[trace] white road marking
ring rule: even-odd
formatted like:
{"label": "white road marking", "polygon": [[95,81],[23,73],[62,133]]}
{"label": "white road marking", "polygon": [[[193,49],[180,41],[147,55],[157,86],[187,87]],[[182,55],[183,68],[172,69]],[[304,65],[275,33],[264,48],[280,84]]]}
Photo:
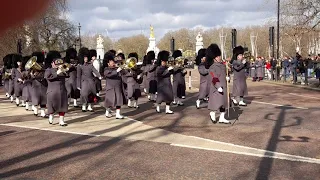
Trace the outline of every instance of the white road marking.
{"label": "white road marking", "polygon": [[[267,151],[263,154],[252,153],[246,152],[233,151],[221,149],[213,148],[206,148],[194,146],[185,145],[181,144],[171,144],[172,146],[188,148],[195,149],[205,150],[212,151],[223,152],[241,155],[252,156],[264,158],[269,158],[285,160],[299,162],[303,162],[316,164],[320,164],[320,159],[310,158],[300,156],[296,156],[287,154],[272,152],[268,153],[271,155],[266,154],[269,152]],[[277,156],[277,154],[280,155],[284,155],[282,156]],[[261,151],[263,151],[262,149]]]}
{"label": "white road marking", "polygon": [[320,98],[318,97],[310,96],[302,95],[294,93],[288,93],[291,95],[303,97],[307,98],[318,99],[320,100]]}
{"label": "white road marking", "polygon": [[307,110],[310,108],[300,107],[288,105],[284,105],[271,103],[256,101],[252,101],[252,103],[256,103],[261,104],[270,105],[280,107],[289,107],[299,109]]}
{"label": "white road marking", "polygon": [[61,130],[57,130],[44,128],[40,128],[27,126],[16,125],[6,124],[0,124],[2,126],[16,127],[21,128],[32,129],[44,131],[58,132],[62,133],[71,134],[80,135],[87,136],[100,137],[100,135],[93,134],[83,133],[73,132]]}

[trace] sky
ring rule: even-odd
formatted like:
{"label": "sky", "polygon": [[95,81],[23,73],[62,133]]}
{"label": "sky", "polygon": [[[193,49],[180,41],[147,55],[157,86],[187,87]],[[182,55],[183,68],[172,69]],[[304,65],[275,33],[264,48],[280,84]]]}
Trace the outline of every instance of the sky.
{"label": "sky", "polygon": [[276,17],[276,0],[69,0],[69,7],[70,11],[66,14],[67,18],[76,24],[81,23],[81,30],[82,34],[101,34],[109,37],[113,39],[117,39],[134,35],[143,34],[149,37],[149,26],[153,25],[156,38],[161,38],[166,32],[183,28],[196,28],[200,27],[204,29],[219,27],[228,27],[239,28],[252,25],[262,25]]}

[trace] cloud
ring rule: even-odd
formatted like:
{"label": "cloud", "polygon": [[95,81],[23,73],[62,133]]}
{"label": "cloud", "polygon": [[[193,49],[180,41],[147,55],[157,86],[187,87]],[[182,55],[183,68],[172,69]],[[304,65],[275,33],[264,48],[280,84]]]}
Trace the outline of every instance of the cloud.
{"label": "cloud", "polygon": [[82,26],[82,30],[87,33],[99,33],[110,36],[112,38],[118,38],[135,35],[141,33],[148,34],[150,23],[154,26],[156,37],[160,38],[168,31],[183,28],[190,28],[201,27],[208,28],[225,26],[238,27],[242,27],[250,25],[262,25],[270,19],[275,17],[276,4],[266,3],[266,0],[241,0],[243,1],[235,0],[166,0],[157,1],[149,0],[123,0],[119,1],[111,0],[69,0],[70,11],[66,16],[76,24],[80,22]]}

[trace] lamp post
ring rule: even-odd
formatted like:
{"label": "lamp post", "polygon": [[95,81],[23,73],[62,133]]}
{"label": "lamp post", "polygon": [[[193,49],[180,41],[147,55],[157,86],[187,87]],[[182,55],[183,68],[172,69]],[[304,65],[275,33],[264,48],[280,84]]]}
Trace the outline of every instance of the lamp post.
{"label": "lamp post", "polygon": [[277,16],[277,58],[279,61],[279,51],[280,37],[280,0],[278,0],[277,9],[278,7]]}
{"label": "lamp post", "polygon": [[78,26],[79,32],[79,41],[80,45],[79,43],[80,49],[82,45],[81,44],[81,37],[80,30],[81,32],[81,27],[80,22]]}
{"label": "lamp post", "polygon": [[22,40],[20,39],[18,39],[17,46],[17,52],[18,54],[22,54]]}
{"label": "lamp post", "polygon": [[170,48],[172,55],[175,49],[175,39],[172,37],[171,41],[169,42],[171,42],[170,45],[171,46]]}

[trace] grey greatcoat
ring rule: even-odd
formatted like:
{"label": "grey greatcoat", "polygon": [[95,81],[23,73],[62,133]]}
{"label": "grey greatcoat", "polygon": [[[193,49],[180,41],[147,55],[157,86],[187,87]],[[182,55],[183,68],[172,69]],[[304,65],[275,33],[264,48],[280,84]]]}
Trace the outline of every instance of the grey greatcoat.
{"label": "grey greatcoat", "polygon": [[262,60],[259,61],[258,59],[255,63],[256,69],[256,77],[262,78],[263,76],[264,78],[264,73],[263,68],[264,70],[264,64]]}
{"label": "grey greatcoat", "polygon": [[[141,84],[143,80],[142,73],[138,72],[139,71],[128,70],[124,72],[127,80],[127,99],[132,99],[132,98],[136,100],[140,97],[141,97],[141,92],[139,83],[140,84]],[[139,75],[142,77],[139,79],[137,79],[138,74]]]}
{"label": "grey greatcoat", "polygon": [[14,95],[14,79],[12,77],[12,73],[13,69],[11,69],[7,70],[11,73],[11,78],[9,80],[9,85],[8,89],[9,91],[8,90],[9,95],[12,95],[10,96]]}
{"label": "grey greatcoat", "polygon": [[155,64],[149,64],[146,66],[147,76],[147,88],[149,93],[154,94],[157,92],[157,78],[156,73],[157,65]]}
{"label": "grey greatcoat", "polygon": [[65,79],[67,92],[68,97],[75,99],[81,98],[80,97],[80,92],[77,88],[77,70],[75,66],[72,66],[69,71],[69,73],[68,71],[69,77]]}
{"label": "grey greatcoat", "polygon": [[255,78],[257,77],[256,70],[256,63],[255,62],[251,62],[250,65],[250,77]]}
{"label": "grey greatcoat", "polygon": [[[4,80],[4,86],[6,93],[9,93],[9,79],[11,79],[11,76],[7,76],[9,77],[5,77]],[[10,73],[12,72],[8,69],[5,69],[4,67],[3,72],[3,76],[5,76],[5,73]]]}
{"label": "grey greatcoat", "polygon": [[[211,78],[210,90],[209,95],[208,109],[213,111],[217,111],[221,108],[227,108],[227,97],[228,99],[227,91],[226,72],[226,67],[223,63],[219,63],[215,62],[210,66],[209,71],[209,75]],[[220,87],[223,89],[223,93],[217,91]]]}
{"label": "grey greatcoat", "polygon": [[200,81],[199,92],[198,99],[203,99],[207,97],[208,97],[208,96],[210,89],[210,84],[208,83],[210,75],[209,74],[209,69],[206,68],[204,63],[201,63],[200,65],[199,63],[198,70],[200,74]]}
{"label": "grey greatcoat", "polygon": [[[80,91],[81,97],[81,102],[85,104],[89,103],[89,95],[91,94],[96,95],[97,92],[95,80],[94,79],[96,75],[96,77],[100,78],[101,77],[99,72],[95,69],[93,65],[89,63],[85,63],[85,64],[77,66],[77,87],[81,89]],[[94,75],[92,74],[95,74],[95,76]]]}
{"label": "grey greatcoat", "polygon": [[233,75],[234,73],[233,82],[233,88],[232,95],[235,96],[243,96],[248,95],[246,79],[246,67],[247,65],[242,63],[240,60],[234,60],[232,66],[233,64]]}
{"label": "grey greatcoat", "polygon": [[175,68],[173,72],[173,94],[175,98],[182,98],[182,96],[185,96],[186,92],[185,75],[188,73],[181,68]]}
{"label": "grey greatcoat", "polygon": [[20,79],[22,80],[22,76],[23,70],[22,72],[20,68],[13,68],[12,71],[12,76],[11,74],[14,84],[14,93],[16,97],[18,97],[22,96],[23,84],[23,83],[24,82],[20,81],[17,80]]}
{"label": "grey greatcoat", "polygon": [[147,73],[146,69],[147,71],[147,66],[145,65],[146,66],[142,66],[141,69],[143,73],[143,78],[142,76],[143,79],[142,84],[141,84],[144,89],[146,89],[147,93],[148,92],[147,85]]}
{"label": "grey greatcoat", "polygon": [[31,102],[32,100],[31,94],[32,92],[32,80],[30,78],[30,71],[24,71],[22,75],[23,79],[23,84],[22,97],[25,102]]}
{"label": "grey greatcoat", "polygon": [[122,74],[119,72],[117,72],[117,68],[114,68],[106,67],[104,71],[104,75],[106,78],[106,85],[105,89],[106,89],[104,105],[106,109],[107,108],[121,106],[124,104],[126,104],[126,100],[125,96],[124,91],[122,80]]}
{"label": "grey greatcoat", "polygon": [[173,90],[171,82],[171,75],[173,72],[173,70],[169,71],[167,66],[158,66],[156,70],[157,80],[157,93],[158,91],[156,102],[158,104],[162,104],[160,103],[164,102],[168,104],[171,103],[174,99],[173,94]]}
{"label": "grey greatcoat", "polygon": [[55,68],[50,68],[46,70],[45,74],[45,78],[46,78],[48,83],[47,96],[47,104],[48,114],[53,114],[57,112],[59,113],[62,112],[67,112],[68,110],[68,100],[67,91],[65,85],[65,79],[67,75],[62,73],[63,74],[57,74],[57,69]]}
{"label": "grey greatcoat", "polygon": [[41,105],[46,105],[47,101],[47,89],[48,85],[47,81],[44,77],[44,75],[45,71],[43,69],[42,71],[34,73],[31,75],[32,83],[32,91],[31,95],[32,99],[32,105],[36,105],[34,106]]}

